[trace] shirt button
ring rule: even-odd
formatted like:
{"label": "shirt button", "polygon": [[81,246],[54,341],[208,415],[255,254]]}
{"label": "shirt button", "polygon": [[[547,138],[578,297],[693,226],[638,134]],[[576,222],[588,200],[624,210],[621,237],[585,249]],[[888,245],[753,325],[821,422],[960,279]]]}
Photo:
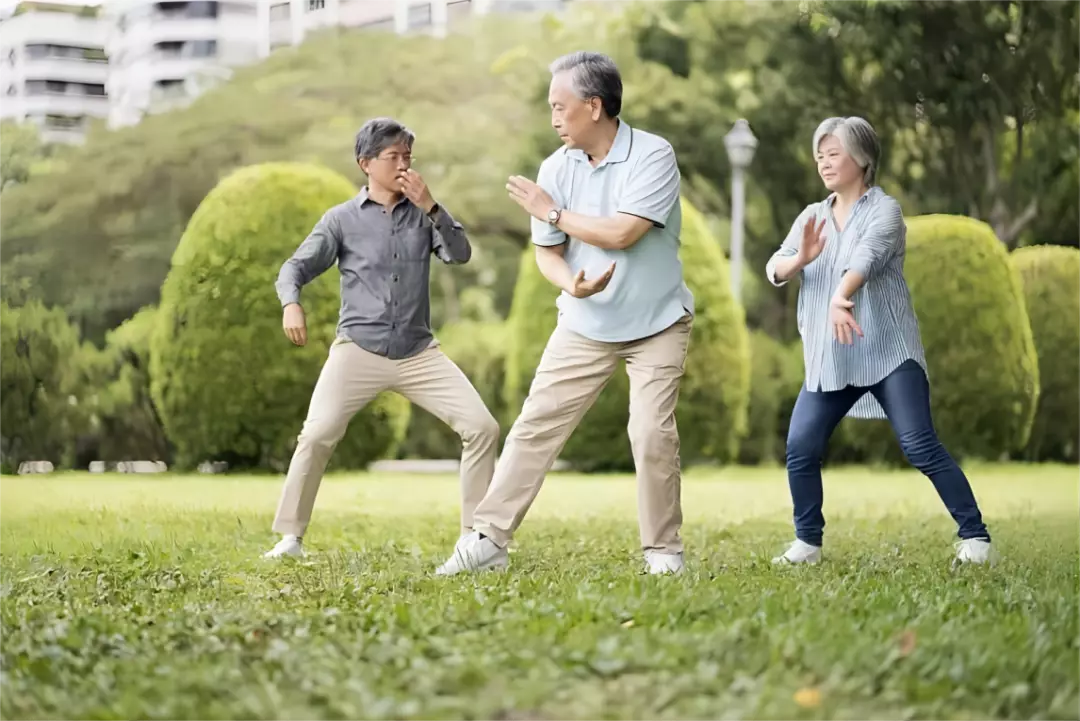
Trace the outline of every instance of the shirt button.
{"label": "shirt button", "polygon": [[392,281],[396,283],[398,280],[398,276],[397,274],[393,274],[392,277]]}
{"label": "shirt button", "polygon": [[398,254],[394,252],[393,257],[395,260],[398,259]]}
{"label": "shirt button", "polygon": [[396,323],[392,323],[392,329],[396,329]]}

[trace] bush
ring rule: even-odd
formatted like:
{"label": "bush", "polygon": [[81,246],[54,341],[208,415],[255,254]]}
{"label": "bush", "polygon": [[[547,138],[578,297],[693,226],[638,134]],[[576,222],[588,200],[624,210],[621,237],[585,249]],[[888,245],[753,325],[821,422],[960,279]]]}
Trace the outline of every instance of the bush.
{"label": "bush", "polygon": [[[700,213],[684,199],[681,256],[687,283],[695,295],[696,313],[677,413],[684,462],[728,462],[736,459],[739,439],[745,434],[749,399],[749,341],[741,307],[731,297],[727,263]],[[519,413],[545,346],[557,320],[554,302],[559,292],[539,273],[531,247],[523,255],[508,324],[506,383],[507,424]],[[634,467],[627,432],[629,383],[625,373],[618,370],[570,439],[560,456],[582,470],[624,470]]]}
{"label": "bush", "polygon": [[804,371],[801,344],[785,345],[758,329],[750,334],[751,379],[747,437],[740,442],[738,459],[741,464],[783,463],[785,459],[787,429],[793,408],[804,379]]}
{"label": "bush", "polygon": [[150,396],[150,342],[157,319],[156,308],[150,305],[107,334],[105,349],[96,353],[88,371],[92,378],[94,415],[92,432],[79,443],[79,466],[84,467],[91,461],[157,460],[171,462],[171,453],[159,416]]}
{"label": "bush", "polygon": [[1031,436],[1023,455],[1027,460],[1038,461],[1048,460],[1076,462],[1078,458],[1078,440],[1080,436],[1080,249],[1061,246],[1034,246],[1018,250],[1011,254],[1011,260],[1021,277],[1038,360],[1040,387],[1039,401]]}
{"label": "bush", "polygon": [[75,439],[89,428],[89,412],[84,395],[87,388],[81,371],[83,359],[95,349],[80,342],[79,332],[60,308],[47,308],[35,301],[14,309],[0,302],[0,440],[0,464],[4,472],[15,472],[23,461],[48,460],[57,467],[69,466],[74,462]]}
{"label": "bush", "polygon": [[[179,466],[190,466],[206,459],[224,460],[237,467],[284,469],[288,464],[317,379],[335,334],[339,304],[339,274],[335,266],[302,290],[302,302],[307,316],[308,342],[305,347],[294,347],[281,332],[281,308],[273,287],[279,268],[329,208],[355,195],[355,187],[343,177],[318,165],[271,163],[242,168],[227,177],[199,204],[172,258],[172,266],[163,287],[157,327],[151,341],[151,392],[170,440],[175,444]],[[408,403],[398,395],[384,394],[355,416],[331,463],[338,467],[359,467],[394,452],[408,422]]]}
{"label": "bush", "polygon": [[[971,457],[995,460],[1027,444],[1039,391],[1038,366],[1019,275],[1011,265],[1005,248],[986,223],[960,216],[930,215],[908,218],[907,254],[905,270],[927,355],[934,423],[942,442],[955,458]],[[887,422],[844,419],[830,448],[829,459],[840,460],[903,462],[903,456]]]}
{"label": "bush", "polygon": [[[472,383],[495,418],[502,418],[504,414],[502,399],[505,367],[505,324],[501,322],[465,320],[445,326],[437,333],[443,352],[459,367]],[[427,411],[414,406],[406,440],[402,443],[401,456],[407,458],[455,459],[460,457],[461,443],[459,436],[448,426]]]}

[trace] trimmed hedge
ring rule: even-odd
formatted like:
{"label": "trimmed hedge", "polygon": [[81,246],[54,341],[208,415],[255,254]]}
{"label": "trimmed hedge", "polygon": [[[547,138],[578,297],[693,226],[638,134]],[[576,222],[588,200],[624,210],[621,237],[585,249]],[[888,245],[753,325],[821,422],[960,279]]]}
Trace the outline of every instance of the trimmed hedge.
{"label": "trimmed hedge", "polygon": [[785,463],[786,437],[792,411],[804,379],[804,367],[800,342],[787,346],[759,330],[755,330],[750,335],[751,359],[748,434],[740,443],[738,460],[740,464]]}
{"label": "trimmed hedge", "polygon": [[[742,308],[731,296],[727,262],[701,214],[683,198],[682,245],[680,253],[686,280],[695,297],[696,313],[677,413],[683,462],[727,462],[737,459],[739,441],[746,431],[750,386],[749,339]],[[543,351],[557,321],[555,302],[559,292],[538,271],[532,247],[523,253],[508,324],[505,400],[507,410],[506,429],[519,413]],[[583,470],[628,470],[634,466],[626,427],[629,419],[629,383],[624,369],[619,369],[569,440],[560,457]]]}
{"label": "trimmed hedge", "polygon": [[[905,270],[927,355],[934,423],[942,442],[955,458],[969,457],[996,460],[1024,447],[1028,440],[1039,393],[1038,365],[1019,275],[1010,263],[1006,249],[986,223],[962,216],[930,215],[907,218],[907,252]],[[844,419],[830,446],[829,460],[903,462],[903,456],[887,422],[850,419]]]}
{"label": "trimmed hedge", "polygon": [[1080,438],[1080,249],[1062,246],[1031,246],[1011,253],[1012,264],[1020,274],[1039,363],[1040,395],[1031,437],[1022,456],[1029,461],[1079,461],[1078,442]]}
{"label": "trimmed hedge", "polygon": [[[356,188],[343,176],[317,165],[293,163],[270,163],[241,168],[224,179],[210,192],[193,215],[172,259],[172,266],[162,289],[157,327],[151,341],[152,395],[170,440],[175,444],[177,465],[189,467],[206,459],[225,460],[235,467],[283,470],[288,464],[308,408],[311,395],[335,333],[339,304],[339,274],[335,266],[303,289],[301,300],[307,316],[308,344],[295,348],[281,331],[281,308],[273,286],[279,269],[326,211],[356,194]],[[410,405],[397,394],[383,394],[354,417],[330,464],[336,467],[359,468],[394,452],[407,426]]]}

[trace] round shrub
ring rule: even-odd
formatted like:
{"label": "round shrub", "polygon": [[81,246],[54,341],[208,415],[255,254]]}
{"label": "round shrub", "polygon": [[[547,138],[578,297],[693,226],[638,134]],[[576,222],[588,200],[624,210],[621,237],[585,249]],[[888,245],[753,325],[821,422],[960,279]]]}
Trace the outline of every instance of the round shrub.
{"label": "round shrub", "polygon": [[[907,250],[905,271],[927,356],[933,419],[940,438],[954,458],[971,457],[994,460],[1024,447],[1030,434],[1039,388],[1038,366],[1019,275],[1010,263],[1006,249],[986,223],[961,216],[931,215],[908,218]],[[830,460],[848,460],[902,462],[903,456],[887,422],[850,419],[845,419],[830,446]]]}
{"label": "round shrub", "polygon": [[[503,417],[502,399],[505,363],[505,324],[500,321],[465,320],[443,326],[437,334],[442,350],[467,376],[493,415],[498,419]],[[400,455],[406,458],[455,459],[460,457],[462,443],[459,437],[449,426],[421,408],[413,408],[406,440],[402,444]]]}
{"label": "round shrub", "polygon": [[[151,340],[151,393],[181,467],[210,459],[224,460],[239,468],[286,469],[307,412],[310,397],[335,334],[339,304],[339,275],[336,265],[302,290],[301,301],[307,317],[308,341],[305,347],[292,346],[281,330],[281,308],[273,286],[279,269],[327,210],[355,195],[356,188],[341,175],[313,164],[271,163],[241,168],[224,179],[204,199],[192,217],[172,259],[172,265],[162,289],[157,326]],[[409,414],[408,402],[395,394],[383,394],[356,415],[330,463],[335,467],[357,468],[393,452],[403,436]]]}
{"label": "round shrub", "polygon": [[1040,395],[1031,436],[1023,455],[1027,460],[1038,461],[1049,460],[1074,462],[1078,461],[1078,440],[1080,436],[1080,249],[1061,246],[1033,246],[1012,252],[1011,260],[1021,277],[1039,365]]}
{"label": "round shrub", "polygon": [[[687,284],[695,295],[696,312],[676,417],[681,439],[681,455],[684,462],[728,462],[736,459],[739,439],[745,434],[749,399],[749,340],[742,309],[731,296],[727,263],[720,248],[710,234],[704,217],[684,199],[682,203],[683,219],[680,254]],[[506,367],[506,428],[520,411],[545,346],[557,322],[555,302],[559,292],[539,273],[531,247],[523,254],[508,323],[508,343]],[[629,383],[624,369],[619,368],[565,446],[561,458],[584,470],[626,470],[634,467],[626,428],[629,421]]]}

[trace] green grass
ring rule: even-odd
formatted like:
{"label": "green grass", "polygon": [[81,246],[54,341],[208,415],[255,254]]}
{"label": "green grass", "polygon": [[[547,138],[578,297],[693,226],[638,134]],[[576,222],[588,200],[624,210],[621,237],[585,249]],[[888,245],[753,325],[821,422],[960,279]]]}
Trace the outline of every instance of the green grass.
{"label": "green grass", "polygon": [[68,475],[0,480],[0,589],[3,631],[0,712],[4,718],[1064,718],[1078,718],[1078,492],[1076,467],[987,466],[968,469],[1003,559],[997,567],[949,570],[954,528],[927,480],[911,472],[835,471],[826,477],[827,561],[818,568],[773,569],[767,561],[791,537],[789,500],[782,471],[739,469],[690,473],[683,483],[688,572],[677,579],[641,576],[632,478],[552,476],[521,530],[509,573],[439,579],[430,572],[450,551],[457,531],[457,481],[452,477],[333,476],[324,483],[308,539],[310,558],[276,564],[258,558],[275,540],[268,529],[280,489],[280,479]]}

